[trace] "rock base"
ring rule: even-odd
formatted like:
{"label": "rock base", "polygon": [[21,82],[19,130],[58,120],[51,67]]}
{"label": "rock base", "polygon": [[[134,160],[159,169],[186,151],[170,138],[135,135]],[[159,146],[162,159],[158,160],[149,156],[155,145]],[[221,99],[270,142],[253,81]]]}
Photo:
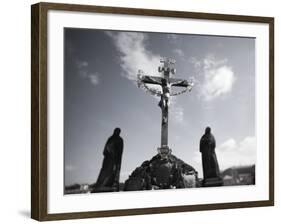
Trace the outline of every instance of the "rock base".
{"label": "rock base", "polygon": [[143,162],[142,165],[136,168],[125,182],[124,191],[154,190],[159,189],[166,189],[185,188],[196,187],[198,180],[197,175],[197,171],[191,166],[182,161],[172,154],[165,156],[165,159],[158,154],[151,159]]}

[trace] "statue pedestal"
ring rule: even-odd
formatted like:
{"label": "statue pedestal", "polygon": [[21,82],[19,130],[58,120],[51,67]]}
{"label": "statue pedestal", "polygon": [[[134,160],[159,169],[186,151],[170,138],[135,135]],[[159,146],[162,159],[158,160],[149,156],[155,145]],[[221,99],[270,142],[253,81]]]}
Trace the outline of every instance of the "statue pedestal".
{"label": "statue pedestal", "polygon": [[166,145],[165,145],[161,147],[160,146],[157,150],[158,152],[162,158],[162,159],[166,158],[171,154],[172,150]]}
{"label": "statue pedestal", "polygon": [[164,189],[185,188],[196,187],[198,179],[196,170],[191,166],[187,164],[173,155],[168,153],[165,157],[158,155],[154,156],[151,160],[143,162],[142,165],[136,168],[125,182],[124,191],[131,191],[159,189]]}
{"label": "statue pedestal", "polygon": [[213,177],[215,178],[208,178],[203,180],[203,187],[212,187],[221,186],[223,185],[223,181],[222,178],[218,177]]}
{"label": "statue pedestal", "polygon": [[113,192],[118,191],[116,187],[112,187],[103,186],[99,187],[94,188],[96,187],[94,187],[91,193],[98,193]]}

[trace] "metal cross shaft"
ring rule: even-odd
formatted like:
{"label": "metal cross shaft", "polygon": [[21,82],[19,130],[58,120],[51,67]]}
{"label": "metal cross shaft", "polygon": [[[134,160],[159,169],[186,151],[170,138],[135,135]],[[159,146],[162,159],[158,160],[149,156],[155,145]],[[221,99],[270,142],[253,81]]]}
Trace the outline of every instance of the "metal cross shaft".
{"label": "metal cross shaft", "polygon": [[[161,147],[159,148],[160,154],[166,154],[170,152],[168,144],[168,120],[170,101],[170,97],[174,95],[178,95],[186,91],[184,91],[177,93],[172,93],[172,86],[177,87],[182,87],[191,90],[193,83],[186,80],[173,78],[170,77],[170,74],[175,74],[175,70],[173,67],[175,61],[171,59],[166,59],[159,61],[165,64],[159,67],[158,71],[163,73],[163,77],[140,75],[138,77],[141,84],[145,86],[148,91],[161,97],[160,101],[158,105],[160,106],[162,112],[161,131]],[[162,92],[153,90],[147,86],[147,84],[160,85],[162,89]]]}

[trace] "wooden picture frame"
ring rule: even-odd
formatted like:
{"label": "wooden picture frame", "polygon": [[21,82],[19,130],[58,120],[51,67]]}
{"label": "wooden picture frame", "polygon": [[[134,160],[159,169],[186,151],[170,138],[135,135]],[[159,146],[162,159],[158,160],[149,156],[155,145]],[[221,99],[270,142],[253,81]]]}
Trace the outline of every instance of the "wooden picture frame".
{"label": "wooden picture frame", "polygon": [[[31,132],[32,136],[31,147],[31,187],[31,217],[40,221],[102,217],[133,215],[163,213],[180,212],[234,208],[240,208],[266,206],[274,206],[274,18],[270,17],[247,16],[235,15],[214,14],[198,12],[169,11],[149,9],[125,8],[84,5],[63,4],[51,3],[39,3],[31,6],[31,38],[32,42],[31,49],[31,75],[32,79],[31,84]],[[264,200],[259,200],[223,203],[208,203],[189,205],[150,207],[93,211],[48,213],[48,149],[49,145],[48,138],[48,93],[49,89],[48,82],[48,25],[48,11],[59,11],[87,13],[98,13],[116,15],[125,15],[145,17],[153,17],[171,19],[191,19],[213,21],[218,21],[263,24],[268,25],[269,55],[268,79],[269,87],[269,106],[268,110],[269,116],[268,125],[269,123],[268,168],[268,199]]]}

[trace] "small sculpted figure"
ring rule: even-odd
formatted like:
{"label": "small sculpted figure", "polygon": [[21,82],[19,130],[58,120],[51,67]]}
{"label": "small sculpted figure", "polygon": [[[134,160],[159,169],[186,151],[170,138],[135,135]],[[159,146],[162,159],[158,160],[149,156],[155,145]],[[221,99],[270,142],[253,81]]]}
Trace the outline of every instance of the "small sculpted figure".
{"label": "small sculpted figure", "polygon": [[203,171],[204,181],[205,181],[210,178],[219,178],[220,176],[220,172],[218,163],[215,151],[216,143],[215,139],[211,132],[211,128],[207,127],[205,130],[205,134],[201,137],[200,144],[200,151],[202,155]]}
{"label": "small sculpted figure", "polygon": [[121,164],[123,149],[123,140],[120,136],[121,129],[119,128],[115,128],[112,136],[108,138],[107,142],[106,142],[103,153],[104,157],[102,167],[94,188],[94,192],[103,191],[119,191],[119,180]]}

